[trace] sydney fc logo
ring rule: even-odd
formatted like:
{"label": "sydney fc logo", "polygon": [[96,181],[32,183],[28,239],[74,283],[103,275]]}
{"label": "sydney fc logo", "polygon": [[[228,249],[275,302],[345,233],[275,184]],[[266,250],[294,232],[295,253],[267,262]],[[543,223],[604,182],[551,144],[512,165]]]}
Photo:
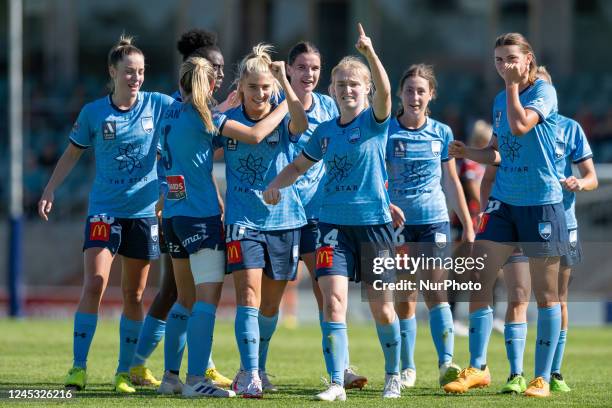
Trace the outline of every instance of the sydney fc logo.
{"label": "sydney fc logo", "polygon": [[275,147],[279,143],[280,139],[280,134],[277,128],[272,133],[267,136],[266,139],[267,144],[271,146],[271,147]]}
{"label": "sydney fc logo", "polygon": [[436,140],[435,140],[431,142],[431,151],[434,157],[438,157],[440,156],[441,148],[442,145],[440,141]]}
{"label": "sydney fc logo", "polygon": [[357,127],[349,130],[347,138],[348,142],[352,144],[357,143],[360,139],[361,137],[360,132],[360,128]]}
{"label": "sydney fc logo", "polygon": [[542,239],[547,240],[551,237],[552,231],[552,226],[551,222],[540,222],[538,225],[538,232]]}
{"label": "sydney fc logo", "polygon": [[325,137],[321,139],[320,143],[321,151],[323,155],[325,154],[329,145],[329,141],[330,139],[329,137]]}
{"label": "sydney fc logo", "polygon": [[141,124],[144,131],[148,134],[152,132],[154,128],[153,123],[153,119],[150,115],[146,117],[142,117],[141,120]]}

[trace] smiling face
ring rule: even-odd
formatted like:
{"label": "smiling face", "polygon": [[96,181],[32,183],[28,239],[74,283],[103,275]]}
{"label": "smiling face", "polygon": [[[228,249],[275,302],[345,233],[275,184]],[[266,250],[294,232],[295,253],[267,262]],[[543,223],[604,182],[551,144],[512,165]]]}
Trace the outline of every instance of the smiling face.
{"label": "smiling face", "polygon": [[132,53],[127,55],[116,63],[118,64],[109,66],[109,73],[112,79],[114,87],[114,94],[122,96],[128,96],[132,98],[136,97],[144,81],[144,74],[145,70],[144,61],[144,56],[139,53]]}
{"label": "smiling face", "polygon": [[217,91],[221,86],[223,82],[224,76],[224,60],[223,56],[218,50],[212,50],[207,53],[206,58],[211,64],[215,73],[215,84],[214,91]]}
{"label": "smiling face", "polygon": [[533,57],[530,53],[523,53],[519,45],[503,45],[495,48],[494,55],[495,53],[495,66],[498,73],[504,79],[505,64],[519,64],[521,73],[524,77],[529,75],[529,67]]}
{"label": "smiling face", "polygon": [[291,83],[292,87],[296,92],[307,93],[313,92],[318,83],[320,75],[321,63],[319,54],[308,52],[310,53],[303,53],[296,57],[292,65],[287,65],[287,72],[291,79]]}
{"label": "smiling face", "polygon": [[334,73],[332,85],[332,89],[336,100],[342,112],[358,112],[367,107],[367,96],[370,91],[370,87],[365,82],[363,77],[358,70],[349,68],[340,68]]}
{"label": "smiling face", "polygon": [[269,72],[257,73],[259,72],[254,72],[245,75],[240,82],[240,91],[245,108],[249,116],[257,118],[259,116],[268,112],[271,109],[270,100],[274,90],[274,78]]}
{"label": "smiling face", "polygon": [[400,96],[404,114],[405,114],[415,119],[421,119],[426,115],[429,102],[433,99],[434,93],[431,88],[428,80],[419,76],[412,76],[405,79],[402,87]]}

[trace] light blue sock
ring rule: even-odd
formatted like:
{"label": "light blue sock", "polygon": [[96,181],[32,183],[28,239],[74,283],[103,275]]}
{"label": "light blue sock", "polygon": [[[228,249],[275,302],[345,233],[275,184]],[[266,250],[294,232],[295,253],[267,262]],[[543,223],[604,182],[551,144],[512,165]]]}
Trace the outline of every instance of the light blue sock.
{"label": "light blue sock", "polygon": [[277,314],[271,317],[263,316],[260,311],[258,316],[258,320],[260,336],[259,351],[259,370],[266,371],[266,364],[268,351],[270,342],[273,335],[276,329],[279,315]]}
{"label": "light blue sock", "polygon": [[165,332],[166,322],[155,318],[149,315],[146,315],[138,340],[137,346],[131,366],[136,366],[145,365],[146,360],[149,358],[163,337]]}
{"label": "light blue sock", "polygon": [[411,369],[415,370],[416,368],[414,360],[414,355],[417,331],[417,326],[416,317],[414,316],[408,319],[403,319],[399,321],[400,326],[401,344],[401,370]]}
{"label": "light blue sock", "polygon": [[133,360],[137,345],[139,335],[142,327],[143,321],[141,320],[138,321],[129,319],[122,314],[120,321],[120,326],[119,333],[120,339],[119,346],[119,359],[116,373],[120,373],[129,372],[130,365]]}
{"label": "light blue sock", "polygon": [[561,374],[561,367],[564,354],[565,347],[567,339],[567,329],[561,329],[559,338],[553,360],[551,371],[551,373],[556,373]]}
{"label": "light blue sock", "polygon": [[215,322],[216,306],[200,301],[196,301],[193,306],[191,315],[188,321],[187,328],[188,360],[188,367],[187,374],[194,376],[204,376],[205,372],[205,365],[211,352],[214,328]]}
{"label": "light blue sock", "polygon": [[330,376],[331,382],[344,386],[345,354],[347,347],[347,328],[346,323],[336,322],[323,322],[323,353],[329,355],[329,357],[325,358],[327,370]]}
{"label": "light blue sock", "polygon": [[[325,350],[326,348],[325,343],[326,345],[324,326],[323,316],[323,312],[319,311],[319,320],[322,337],[322,349]],[[323,355],[326,368],[327,369],[332,366],[331,365],[331,353],[328,353],[324,352]]]}
{"label": "light blue sock", "polygon": [[492,328],[493,316],[493,311],[489,306],[479,309],[474,312],[470,313],[469,320],[469,340],[470,362],[470,366],[476,368],[480,369],[485,365],[487,361],[486,357],[487,353],[488,344]]}
{"label": "light blue sock", "polygon": [[78,312],[76,312],[74,318],[73,349],[73,366],[75,367],[86,368],[87,364],[87,359],[90,347],[96,330],[98,315]]}
{"label": "light blue sock", "polygon": [[207,366],[206,368],[207,370],[216,367],[214,362],[212,358],[212,349],[211,347],[211,352],[207,362]]}
{"label": "light blue sock", "polygon": [[527,322],[522,323],[505,323],[504,336],[507,357],[510,365],[510,375],[516,374],[523,375],[523,362],[527,331]]}
{"label": "light blue sock", "polygon": [[542,377],[548,382],[550,382],[550,376],[553,358],[555,353],[560,335],[561,325],[561,309],[559,303],[557,305],[546,308],[538,308],[537,333],[536,339],[535,362],[535,377]]}
{"label": "light blue sock", "polygon": [[452,314],[450,309],[450,305],[446,303],[437,305],[430,310],[429,317],[431,335],[438,355],[438,366],[448,362],[452,362],[454,350],[454,328]]}
{"label": "light blue sock", "polygon": [[391,375],[399,374],[400,358],[401,340],[399,319],[396,317],[392,323],[385,325],[383,325],[376,323],[377,334],[381,345],[385,360],[385,368],[386,374]]}
{"label": "light blue sock", "polygon": [[186,342],[186,335],[187,327],[190,311],[182,305],[177,302],[173,306],[169,312],[166,325],[166,329],[164,345],[164,361],[165,371],[177,373],[180,371],[181,364]]}
{"label": "light blue sock", "polygon": [[235,328],[235,335],[240,355],[241,365],[244,370],[252,372],[258,370],[259,342],[260,337],[258,319],[259,312],[257,308],[245,306],[238,306],[236,311]]}

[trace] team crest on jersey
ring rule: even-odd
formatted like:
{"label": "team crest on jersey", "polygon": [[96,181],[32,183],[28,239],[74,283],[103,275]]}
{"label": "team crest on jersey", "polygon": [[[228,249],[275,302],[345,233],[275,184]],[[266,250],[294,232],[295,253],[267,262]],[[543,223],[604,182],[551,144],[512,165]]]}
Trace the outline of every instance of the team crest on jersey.
{"label": "team crest on jersey", "polygon": [[435,140],[431,142],[431,150],[434,157],[438,157],[440,156],[441,148],[441,142],[436,140]]}
{"label": "team crest on jersey", "polygon": [[551,237],[552,231],[552,226],[551,222],[540,222],[538,225],[538,232],[542,239],[547,240]]}
{"label": "team crest on jersey", "polygon": [[495,114],[495,128],[499,128],[501,121],[502,112],[500,111],[496,111]]}
{"label": "team crest on jersey", "polygon": [[355,127],[357,128],[350,129],[348,134],[347,139],[349,143],[353,144],[359,141],[361,137],[360,133],[360,129],[359,127]]}
{"label": "team crest on jersey", "polygon": [[403,141],[399,140],[395,140],[394,142],[393,151],[393,157],[398,158],[405,158],[406,156],[406,143]]}
{"label": "team crest on jersey", "polygon": [[77,133],[79,130],[79,126],[80,128],[78,121],[75,121],[72,128],[72,133]]}
{"label": "team crest on jersey", "polygon": [[446,234],[437,232],[435,234],[434,240],[435,239],[436,246],[441,249],[446,247],[447,243],[447,238]]}
{"label": "team crest on jersey", "polygon": [[102,126],[103,140],[114,140],[116,137],[116,121],[104,121]]}
{"label": "team crest on jersey", "polygon": [[151,237],[154,243],[158,241],[159,233],[159,228],[158,224],[152,224],[151,227],[150,231],[151,233]]}
{"label": "team crest on jersey", "polygon": [[278,144],[280,140],[280,134],[277,128],[273,132],[266,137],[266,141],[268,144],[269,145],[273,147],[277,145],[279,145]]}
{"label": "team crest on jersey", "polygon": [[150,115],[146,117],[142,117],[141,120],[141,124],[144,131],[148,134],[152,132],[154,128],[153,123],[153,119]]}
{"label": "team crest on jersey", "polygon": [[565,145],[564,141],[560,140],[557,140],[556,142],[555,151],[555,155],[556,159],[560,159],[563,158],[565,151]]}
{"label": "team crest on jersey", "polygon": [[578,231],[574,229],[569,231],[569,241],[572,248],[576,248],[578,240],[577,232]]}
{"label": "team crest on jersey", "polygon": [[326,153],[329,143],[330,138],[329,137],[325,137],[323,138],[322,138],[320,143],[321,151],[323,155]]}
{"label": "team crest on jersey", "polygon": [[227,150],[231,151],[235,151],[237,148],[238,141],[234,139],[229,138],[227,141]]}

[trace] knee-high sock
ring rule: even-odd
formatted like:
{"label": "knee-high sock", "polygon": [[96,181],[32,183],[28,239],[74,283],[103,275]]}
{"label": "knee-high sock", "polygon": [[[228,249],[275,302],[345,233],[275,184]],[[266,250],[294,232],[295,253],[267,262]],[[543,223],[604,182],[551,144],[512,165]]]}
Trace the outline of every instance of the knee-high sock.
{"label": "knee-high sock", "polygon": [[561,373],[561,367],[564,354],[565,347],[567,339],[567,329],[561,329],[558,343],[556,348],[551,369],[551,373]]}
{"label": "knee-high sock", "polygon": [[245,306],[238,306],[237,309],[235,323],[235,335],[240,355],[242,368],[247,371],[252,372],[258,370],[259,342],[260,337],[258,319],[259,312],[257,308]]}
{"label": "knee-high sock", "polygon": [[378,337],[381,345],[385,360],[385,368],[386,374],[391,375],[399,374],[401,340],[399,319],[396,317],[392,323],[385,325],[377,323],[376,325]]}
{"label": "knee-high sock", "polygon": [[129,319],[123,315],[121,316],[119,333],[120,339],[119,358],[117,370],[117,373],[128,372],[136,350],[139,335],[142,327],[143,321],[138,319],[138,321]]}
{"label": "knee-high sock", "polygon": [[559,304],[551,307],[538,308],[537,332],[535,356],[535,377],[543,377],[548,383],[550,380],[550,376],[553,358],[556,350],[561,328],[561,309]]}
{"label": "knee-high sock", "polygon": [[401,346],[401,350],[400,354],[401,358],[401,370],[411,369],[415,370],[416,368],[414,360],[414,355],[416,339],[417,329],[416,317],[414,316],[408,319],[403,319],[399,321],[400,326]]}
{"label": "knee-high sock", "polygon": [[259,352],[259,369],[262,371],[266,371],[266,364],[268,351],[270,342],[273,335],[276,329],[279,315],[277,314],[271,317],[264,316],[260,312],[258,316],[259,331],[260,335]]}
{"label": "knee-high sock", "polygon": [[493,316],[493,311],[489,306],[470,313],[469,321],[470,325],[469,340],[470,362],[470,366],[480,369],[485,365],[487,361],[486,357],[488,344],[492,328]]}
{"label": "knee-high sock", "polygon": [[454,328],[452,315],[449,304],[439,304],[431,309],[429,315],[430,328],[433,341],[437,351],[438,357],[438,365],[440,366],[445,363],[452,361],[454,349]]}
{"label": "knee-high sock", "polygon": [[166,329],[164,345],[164,359],[165,371],[179,373],[181,364],[186,342],[186,335],[188,320],[190,315],[190,311],[179,303],[175,303],[169,312],[166,325]]}
{"label": "knee-high sock", "polygon": [[527,331],[527,323],[506,323],[504,333],[506,352],[510,367],[510,374],[523,374],[523,362]]}
{"label": "knee-high sock", "polygon": [[145,318],[138,340],[136,351],[131,366],[138,366],[143,365],[153,352],[164,335],[165,331],[166,322],[155,318],[148,314]]}
{"label": "knee-high sock", "polygon": [[73,349],[73,366],[75,367],[86,368],[89,350],[96,330],[98,315],[78,312],[76,312],[74,318]]}
{"label": "knee-high sock", "polygon": [[346,323],[336,322],[323,322],[323,354],[329,354],[329,358],[326,358],[327,370],[330,375],[331,382],[344,386],[345,354],[347,347],[347,330]]}
{"label": "knee-high sock", "polygon": [[188,321],[187,330],[188,358],[188,368],[187,373],[191,376],[204,376],[207,362],[212,347],[212,343],[215,321],[216,306],[202,301],[196,301],[193,307],[191,315]]}

